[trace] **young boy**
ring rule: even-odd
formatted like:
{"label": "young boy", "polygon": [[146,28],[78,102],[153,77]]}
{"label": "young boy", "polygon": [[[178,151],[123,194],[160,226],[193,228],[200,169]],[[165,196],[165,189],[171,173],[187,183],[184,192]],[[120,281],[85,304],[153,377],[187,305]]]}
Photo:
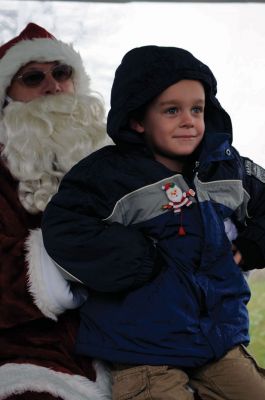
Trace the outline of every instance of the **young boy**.
{"label": "young boy", "polygon": [[[126,54],[116,72],[111,99],[111,109],[108,116],[108,133],[117,146],[105,147],[82,161],[68,173],[44,214],[43,227],[44,241],[48,252],[68,278],[81,282],[89,288],[89,296],[81,311],[82,322],[76,346],[78,353],[110,361],[113,378],[113,399],[194,399],[188,385],[196,390],[202,399],[265,400],[265,373],[246,352],[245,347],[249,342],[247,304],[251,295],[241,269],[263,268],[265,263],[265,171],[248,159],[241,157],[232,146],[232,128],[230,118],[216,99],[216,81],[209,68],[184,49],[165,47],[145,46],[131,50]],[[232,247],[225,230],[226,219],[233,220],[238,227],[238,236]]]}

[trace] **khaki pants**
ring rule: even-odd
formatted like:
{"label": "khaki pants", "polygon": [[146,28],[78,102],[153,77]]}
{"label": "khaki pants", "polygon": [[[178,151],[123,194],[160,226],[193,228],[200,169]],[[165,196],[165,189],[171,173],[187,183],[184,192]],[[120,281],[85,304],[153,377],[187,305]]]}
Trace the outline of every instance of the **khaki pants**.
{"label": "khaki pants", "polygon": [[196,369],[196,371],[189,375],[183,371],[174,367],[162,366],[150,366],[146,365],[138,366],[126,366],[118,365],[112,368],[113,386],[113,400],[126,400],[130,399],[143,400],[193,400],[198,398],[190,388],[191,386],[202,400],[265,400],[265,370],[259,367],[254,360],[242,346],[238,346],[231,350],[221,359],[204,367]]}

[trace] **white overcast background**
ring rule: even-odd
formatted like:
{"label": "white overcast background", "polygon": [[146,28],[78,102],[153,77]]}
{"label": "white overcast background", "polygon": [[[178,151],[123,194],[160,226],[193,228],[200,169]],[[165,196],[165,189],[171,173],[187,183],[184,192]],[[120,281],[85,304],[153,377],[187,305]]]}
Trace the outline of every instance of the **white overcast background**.
{"label": "white overcast background", "polygon": [[222,105],[229,113],[232,119],[234,134],[234,144],[242,154],[248,156],[265,168],[265,3],[199,3],[157,2],[103,3],[60,1],[22,1],[9,0],[0,2],[0,43],[9,40],[20,32],[28,22],[34,22],[44,27],[61,40],[73,43],[82,56],[87,70],[92,80],[92,87],[104,96],[107,112],[109,108],[110,92],[115,70],[124,54],[131,48],[148,44],[182,47],[190,51],[199,59],[209,65],[218,80],[218,98]]}

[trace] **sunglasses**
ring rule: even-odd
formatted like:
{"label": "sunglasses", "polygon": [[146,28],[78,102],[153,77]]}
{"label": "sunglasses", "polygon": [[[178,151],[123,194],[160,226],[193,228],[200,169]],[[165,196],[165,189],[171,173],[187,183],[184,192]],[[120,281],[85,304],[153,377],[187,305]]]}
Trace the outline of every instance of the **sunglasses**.
{"label": "sunglasses", "polygon": [[36,70],[28,71],[16,77],[15,76],[15,80],[18,80],[22,82],[25,86],[30,87],[38,87],[43,82],[45,78],[48,73],[51,73],[52,77],[58,82],[64,82],[68,80],[72,77],[73,72],[73,68],[71,66],[64,64],[60,64],[52,67],[46,71]]}

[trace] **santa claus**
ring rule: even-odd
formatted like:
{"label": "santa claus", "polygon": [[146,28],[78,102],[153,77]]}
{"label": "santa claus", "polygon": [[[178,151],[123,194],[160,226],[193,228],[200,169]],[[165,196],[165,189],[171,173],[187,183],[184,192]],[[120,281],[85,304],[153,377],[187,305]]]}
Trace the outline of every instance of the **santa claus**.
{"label": "santa claus", "polygon": [[103,144],[105,140],[105,112],[102,98],[90,90],[90,79],[86,73],[80,56],[71,45],[58,40],[39,25],[31,23],[16,37],[0,47],[0,157],[0,305],[0,399],[42,400],[59,399],[69,400],[108,399],[109,395],[106,369],[88,359],[76,356],[74,352],[74,343],[79,321],[76,309],[86,297],[86,293],[82,287],[65,281],[45,252],[39,227],[43,211],[52,195],[56,192],[62,176],[79,160]]}

